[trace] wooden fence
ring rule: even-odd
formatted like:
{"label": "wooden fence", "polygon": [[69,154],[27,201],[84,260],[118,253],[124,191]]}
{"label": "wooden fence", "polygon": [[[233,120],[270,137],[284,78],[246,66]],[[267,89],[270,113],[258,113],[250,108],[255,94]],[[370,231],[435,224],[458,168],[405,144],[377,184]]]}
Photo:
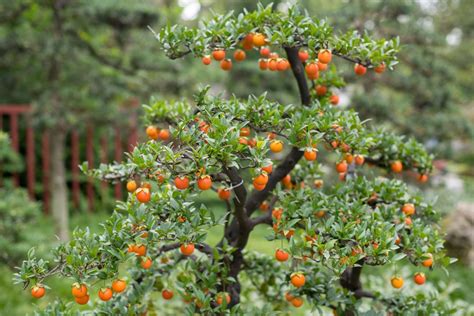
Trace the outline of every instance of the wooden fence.
{"label": "wooden fence", "polygon": [[[81,181],[81,172],[78,166],[84,161],[88,162],[90,167],[97,167],[99,163],[108,163],[112,161],[122,161],[124,150],[132,150],[138,140],[137,113],[138,102],[134,101],[132,105],[123,112],[129,118],[128,127],[110,127],[109,135],[95,135],[95,129],[90,125],[86,127],[85,132],[72,131],[68,135],[67,161],[64,162],[70,179],[68,182],[70,195],[74,207],[79,207],[81,194],[87,195],[88,210],[93,210],[97,192],[91,179]],[[31,115],[32,107],[27,104],[0,104],[0,130],[10,133],[12,148],[23,157],[25,164],[24,172],[13,174],[13,181],[16,186],[26,187],[31,198],[43,200],[44,210],[47,214],[50,209],[50,194],[51,156],[50,131],[42,130],[38,132],[33,125]],[[122,198],[123,184],[117,183],[114,187],[114,195],[117,200]],[[103,183],[102,187],[107,187],[108,183]],[[37,170],[40,165],[42,170]],[[38,187],[37,183],[43,184]],[[84,151],[86,155],[81,155]]]}

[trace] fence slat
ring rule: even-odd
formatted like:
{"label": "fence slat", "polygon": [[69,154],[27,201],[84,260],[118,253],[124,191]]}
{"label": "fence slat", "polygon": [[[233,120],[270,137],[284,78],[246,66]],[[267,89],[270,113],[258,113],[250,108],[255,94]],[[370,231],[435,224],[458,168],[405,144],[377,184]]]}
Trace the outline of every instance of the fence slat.
{"label": "fence slat", "polygon": [[32,200],[35,196],[35,173],[36,169],[35,160],[35,150],[34,133],[31,120],[29,116],[27,119],[26,142],[26,152],[27,174],[27,186],[29,195]]}
{"label": "fence slat", "polygon": [[[115,148],[114,159],[116,162],[120,162],[122,158],[122,149],[121,134],[121,130],[118,126],[115,129]],[[118,201],[122,199],[122,184],[118,181],[115,185],[115,197]]]}
{"label": "fence slat", "polygon": [[[102,135],[100,139],[100,150],[101,148],[100,155],[101,156],[100,159],[101,163],[106,164],[108,163],[108,144],[107,137],[106,135]],[[108,183],[105,181],[103,181],[102,180],[101,185],[104,190],[108,187]]]}
{"label": "fence slat", "polygon": [[80,200],[80,193],[79,170],[80,159],[79,144],[79,133],[74,130],[71,134],[71,162],[72,184],[72,195],[73,205],[75,208],[79,208]]}
{"label": "fence slat", "polygon": [[[19,152],[19,140],[18,119],[18,114],[14,113],[10,115],[10,125],[11,145],[14,151]],[[18,173],[15,172],[13,175],[13,179],[15,186],[19,186],[19,177]]]}
{"label": "fence slat", "polygon": [[[94,158],[93,137],[94,135],[92,126],[88,126],[87,128],[86,137],[86,157],[88,164],[89,168],[93,168],[94,166]],[[94,208],[94,190],[93,183],[91,178],[88,178],[86,186],[86,193],[87,195],[89,212],[92,212]]]}
{"label": "fence slat", "polygon": [[50,179],[50,147],[49,132],[45,131],[42,135],[42,164],[43,178],[43,198],[44,212],[47,214],[50,210],[50,191],[49,186],[50,182],[49,177]]}

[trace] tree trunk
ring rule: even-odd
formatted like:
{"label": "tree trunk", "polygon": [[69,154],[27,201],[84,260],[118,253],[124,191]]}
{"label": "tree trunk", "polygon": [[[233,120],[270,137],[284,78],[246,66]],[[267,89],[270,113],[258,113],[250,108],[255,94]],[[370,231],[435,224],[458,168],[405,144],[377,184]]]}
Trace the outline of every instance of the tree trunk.
{"label": "tree trunk", "polygon": [[65,138],[66,136],[64,132],[55,132],[51,134],[51,155],[52,159],[51,168],[51,177],[50,184],[52,205],[52,214],[55,221],[56,232],[61,241],[66,241],[69,239],[68,214],[67,188],[66,177],[66,173],[64,164],[65,156]]}

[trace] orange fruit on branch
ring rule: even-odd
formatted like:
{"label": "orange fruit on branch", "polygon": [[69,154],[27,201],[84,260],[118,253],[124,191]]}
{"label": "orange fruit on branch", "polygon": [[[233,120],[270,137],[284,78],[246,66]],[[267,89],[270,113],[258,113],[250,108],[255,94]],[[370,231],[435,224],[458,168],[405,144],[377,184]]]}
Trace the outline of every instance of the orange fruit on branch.
{"label": "orange fruit on branch", "polygon": [[210,55],[206,55],[204,56],[203,56],[201,60],[204,65],[210,65],[212,61],[211,58],[211,56]]}
{"label": "orange fruit on branch", "polygon": [[382,63],[378,65],[374,68],[374,71],[378,74],[380,74],[384,72],[386,68],[386,67],[385,63]]}
{"label": "orange fruit on branch", "polygon": [[85,284],[80,284],[76,282],[72,285],[71,290],[73,296],[79,298],[87,295],[88,294],[87,287]]}
{"label": "orange fruit on branch", "polygon": [[133,180],[131,180],[127,182],[126,187],[127,191],[133,193],[137,188],[137,183]]}
{"label": "orange fruit on branch", "polygon": [[392,162],[390,167],[391,167],[392,172],[396,173],[400,173],[403,169],[403,165],[401,161],[399,160],[395,160],[397,161]]}
{"label": "orange fruit on branch", "polygon": [[181,176],[179,176],[175,178],[174,183],[176,188],[180,190],[184,190],[188,188],[189,186],[189,178],[185,176],[179,177]]}
{"label": "orange fruit on branch", "polygon": [[145,269],[149,269],[152,265],[153,262],[152,261],[148,256],[147,258],[143,258],[140,263],[141,267]]}
{"label": "orange fruit on branch", "polygon": [[279,140],[272,140],[270,143],[270,150],[275,153],[281,152],[283,149],[283,143]]}
{"label": "orange fruit on branch", "polygon": [[429,254],[423,255],[428,258],[422,261],[422,265],[425,267],[431,267],[433,264],[433,258],[432,254],[428,253]]}
{"label": "orange fruit on branch", "polygon": [[108,288],[101,288],[98,293],[99,298],[103,301],[108,301],[112,298],[113,294],[112,290],[111,289],[107,287]]}
{"label": "orange fruit on branch", "polygon": [[181,244],[180,247],[180,251],[183,255],[188,256],[192,255],[194,251],[195,247],[193,243],[187,243],[185,244]]}
{"label": "orange fruit on branch", "polygon": [[410,216],[414,214],[415,214],[415,206],[411,203],[407,203],[402,206],[402,211],[405,215]]}
{"label": "orange fruit on branch", "polygon": [[230,71],[232,68],[232,61],[229,59],[225,59],[221,61],[220,64],[221,69],[225,71]]}
{"label": "orange fruit on branch", "polygon": [[307,161],[312,161],[316,160],[317,156],[317,150],[313,149],[308,149],[304,151],[304,156]]}
{"label": "orange fruit on branch", "polygon": [[201,176],[197,181],[198,188],[201,190],[207,190],[211,188],[212,186],[212,181],[210,177],[211,176],[206,175],[205,176]]}
{"label": "orange fruit on branch", "polygon": [[169,300],[173,298],[174,294],[173,291],[166,289],[165,288],[162,292],[162,296],[165,300]]}
{"label": "orange fruit on branch", "polygon": [[395,289],[400,289],[403,285],[404,283],[403,278],[398,276],[395,276],[391,278],[391,283],[392,287],[397,288]]}
{"label": "orange fruit on branch", "polygon": [[148,126],[146,129],[146,133],[149,138],[154,140],[158,139],[159,130],[154,126]]}
{"label": "orange fruit on branch", "polygon": [[120,293],[124,291],[126,287],[126,281],[125,281],[122,279],[117,279],[112,282],[112,290],[117,293]]}
{"label": "orange fruit on branch", "polygon": [[360,64],[355,64],[354,69],[354,71],[356,75],[361,76],[365,74],[367,70],[368,69],[364,66]]}
{"label": "orange fruit on branch", "polygon": [[141,203],[146,203],[150,201],[151,197],[151,193],[149,189],[147,188],[138,188],[136,191],[136,196],[137,200]]}
{"label": "orange fruit on branch", "polygon": [[298,297],[296,297],[291,300],[291,304],[295,307],[298,308],[302,306],[304,302],[302,298]]}
{"label": "orange fruit on branch", "polygon": [[289,256],[289,254],[283,250],[281,249],[277,249],[275,253],[275,256],[276,260],[280,262],[284,262],[288,260]]}
{"label": "orange fruit on branch", "polygon": [[298,55],[299,60],[302,62],[306,62],[306,59],[307,61],[309,57],[309,53],[305,50],[299,50]]}
{"label": "orange fruit on branch", "polygon": [[35,284],[31,289],[31,294],[34,298],[38,299],[44,296],[46,292],[46,290],[44,286],[40,284]]}
{"label": "orange fruit on branch", "polygon": [[344,160],[336,164],[336,171],[339,173],[345,173],[347,170],[347,162]]}
{"label": "orange fruit on branch", "polygon": [[259,59],[258,65],[259,63],[259,69],[262,70],[267,70],[269,68],[269,64],[267,59]]}
{"label": "orange fruit on branch", "polygon": [[229,200],[230,198],[231,193],[229,189],[223,188],[219,188],[217,192],[218,193],[218,197],[222,200]]}
{"label": "orange fruit on branch", "polygon": [[225,54],[226,56],[225,50],[219,49],[217,49],[212,52],[212,57],[217,61],[221,61],[225,59]]}
{"label": "orange fruit on branch", "polygon": [[234,59],[239,62],[240,62],[246,59],[246,53],[242,50],[239,49],[234,52]]}
{"label": "orange fruit on branch", "polygon": [[267,47],[262,47],[259,52],[261,57],[267,58],[270,57],[271,52],[269,48]]}
{"label": "orange fruit on branch", "polygon": [[331,51],[327,49],[322,49],[324,50],[320,50],[318,54],[318,59],[320,63],[326,64],[330,63],[332,59],[332,55]]}
{"label": "orange fruit on branch", "polygon": [[319,61],[318,60],[317,64],[319,71],[323,71],[327,70],[328,66],[327,64],[322,63]]}
{"label": "orange fruit on branch", "polygon": [[334,94],[330,96],[330,103],[333,105],[337,105],[339,102],[339,96]]}
{"label": "orange fruit on branch", "polygon": [[231,298],[229,294],[225,292],[217,294],[216,298],[216,302],[218,305],[222,305],[225,298],[226,304],[230,304],[231,300]]}
{"label": "orange fruit on branch", "polygon": [[248,127],[244,127],[240,129],[240,135],[241,137],[245,137],[250,136],[251,132],[250,128]]}
{"label": "orange fruit on branch", "polygon": [[327,87],[323,85],[318,85],[315,87],[316,93],[319,96],[323,96],[327,94]]}
{"label": "orange fruit on branch", "polygon": [[293,273],[291,276],[291,284],[296,287],[299,288],[303,286],[304,286],[305,282],[305,276],[301,273]]}
{"label": "orange fruit on branch", "polygon": [[264,46],[266,43],[266,38],[264,34],[259,33],[255,33],[253,36],[253,42],[254,46],[259,47]]}
{"label": "orange fruit on branch", "polygon": [[426,278],[425,274],[421,272],[416,272],[418,273],[415,273],[414,277],[414,281],[416,284],[421,285],[425,283],[426,279]]}
{"label": "orange fruit on branch", "polygon": [[75,299],[76,303],[78,303],[80,305],[84,305],[88,303],[90,298],[90,296],[88,295],[81,297],[76,297]]}

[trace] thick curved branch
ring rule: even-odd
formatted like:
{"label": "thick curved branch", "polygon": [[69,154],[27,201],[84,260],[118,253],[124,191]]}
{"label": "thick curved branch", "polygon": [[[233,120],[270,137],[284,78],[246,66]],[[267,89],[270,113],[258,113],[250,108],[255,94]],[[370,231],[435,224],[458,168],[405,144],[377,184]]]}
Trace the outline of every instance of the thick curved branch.
{"label": "thick curved branch", "polygon": [[247,197],[247,190],[243,184],[243,180],[239,174],[237,169],[234,167],[223,167],[223,171],[229,178],[234,189],[235,196],[233,200],[234,204],[234,214],[238,222],[241,229],[247,229],[250,223],[249,218],[246,213],[245,208]]}

